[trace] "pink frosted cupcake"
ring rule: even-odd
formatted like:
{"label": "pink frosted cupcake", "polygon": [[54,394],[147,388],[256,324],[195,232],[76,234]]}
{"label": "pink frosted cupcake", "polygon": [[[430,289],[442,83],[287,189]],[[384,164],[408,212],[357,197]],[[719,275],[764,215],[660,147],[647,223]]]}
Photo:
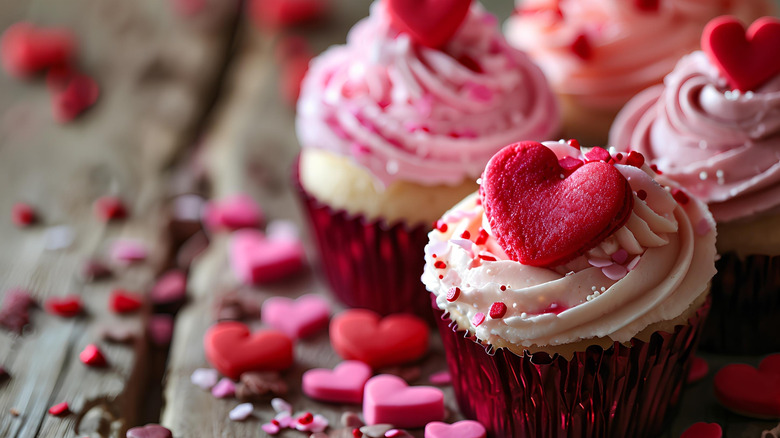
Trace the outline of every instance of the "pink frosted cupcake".
{"label": "pink frosted cupcake", "polygon": [[680,57],[696,49],[702,29],[709,20],[723,14],[737,15],[749,20],[768,14],[773,10],[768,0],[540,0],[526,0],[518,3],[517,13],[506,24],[507,38],[511,43],[528,52],[543,69],[562,104],[565,136],[578,138],[582,143],[603,145],[606,140],[609,127],[620,108],[634,95],[652,85],[660,83],[665,75],[671,71]]}
{"label": "pink frosted cupcake", "polygon": [[403,21],[410,12],[393,10],[394,2],[374,2],[369,17],[358,23],[349,33],[346,45],[332,47],[313,61],[301,88],[296,125],[302,148],[297,172],[301,192],[321,254],[322,266],[335,294],[348,306],[368,308],[384,314],[405,311],[430,314],[430,308],[419,281],[423,266],[419,257],[432,223],[449,207],[477,187],[475,181],[488,159],[502,146],[518,138],[545,138],[558,132],[559,118],[556,102],[540,70],[523,53],[507,45],[494,18],[479,5],[464,1],[455,10],[445,11],[452,34],[448,35],[419,28]]}
{"label": "pink frosted cupcake", "polygon": [[[747,60],[738,61],[736,69],[728,64],[733,54],[750,53],[742,25],[731,18],[725,17],[712,21],[701,40],[707,53],[699,51],[682,58],[664,84],[644,91],[627,104],[616,120],[611,133],[611,143],[620,149],[640,151],[670,179],[677,181],[692,193],[707,202],[718,224],[718,272],[712,285],[713,307],[705,332],[702,347],[735,353],[758,353],[780,351],[780,266],[780,142],[780,70],[762,70],[762,63],[752,64]],[[774,28],[780,36],[780,21],[774,18],[766,18],[755,22],[748,34],[762,27]],[[724,45],[716,40],[730,29],[736,29],[741,38]],[[757,54],[765,59],[777,58],[777,49],[771,49],[771,53]],[[752,65],[747,76],[740,73],[741,65]],[[780,47],[779,37],[773,47]]]}
{"label": "pink frosted cupcake", "polygon": [[483,175],[479,194],[471,194],[441,218],[448,229],[431,231],[425,253],[424,284],[434,296],[454,389],[463,414],[484,424],[494,437],[645,437],[659,434],[670,408],[677,404],[707,308],[708,283],[715,272],[715,224],[705,205],[676,188],[669,190],[659,185],[639,154],[611,156],[599,147],[585,154],[568,144],[523,142],[505,148],[492,158]]}

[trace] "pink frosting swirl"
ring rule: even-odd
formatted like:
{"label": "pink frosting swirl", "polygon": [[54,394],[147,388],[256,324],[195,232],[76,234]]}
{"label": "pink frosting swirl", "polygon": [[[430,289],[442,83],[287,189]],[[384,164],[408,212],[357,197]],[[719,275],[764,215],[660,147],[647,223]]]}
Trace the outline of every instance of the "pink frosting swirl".
{"label": "pink frosting swirl", "polygon": [[638,95],[626,105],[617,118],[611,130],[610,143],[622,150],[632,149],[640,151],[670,178],[685,186],[688,190],[708,203],[713,214],[718,222],[727,222],[772,210],[780,206],[780,77],[776,77],[753,92],[744,93],[732,92],[703,52],[695,52],[681,59],[673,72],[666,77],[664,85],[651,88]]}
{"label": "pink frosting swirl", "polygon": [[[661,82],[662,78],[671,71],[680,57],[698,48],[702,30],[709,20],[720,15],[737,15],[750,21],[773,10],[767,0],[732,1],[728,0],[661,0],[657,11],[642,10],[631,0],[528,0],[506,24],[507,40],[531,55],[544,70],[556,92],[572,97],[583,107],[617,110],[639,91]],[[584,60],[572,50],[572,44],[583,34],[591,50],[591,56]]]}
{"label": "pink frosting swirl", "polygon": [[368,169],[382,185],[388,185],[398,179],[427,185],[463,183],[464,179],[478,177],[485,164],[498,149],[519,139],[542,139],[555,134],[559,126],[559,111],[554,97],[540,69],[523,53],[509,46],[497,28],[496,19],[477,5],[473,6],[460,29],[442,51],[414,45],[407,36],[393,29],[383,3],[377,2],[371,6],[371,15],[357,24],[349,33],[346,45],[332,47],[313,61],[303,84],[298,106],[297,133],[303,148],[322,148],[351,158],[358,164]]}

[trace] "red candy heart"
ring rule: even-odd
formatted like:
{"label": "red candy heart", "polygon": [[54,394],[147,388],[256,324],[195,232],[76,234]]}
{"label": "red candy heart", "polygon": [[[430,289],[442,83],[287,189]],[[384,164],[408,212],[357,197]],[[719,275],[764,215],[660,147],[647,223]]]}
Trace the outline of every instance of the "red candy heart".
{"label": "red candy heart", "polygon": [[538,142],[522,142],[505,147],[490,160],[483,175],[480,191],[483,205],[492,230],[501,246],[509,257],[526,265],[547,267],[562,264],[589,250],[618,229],[627,221],[633,206],[633,195],[627,181],[615,167],[602,161],[593,161],[586,163],[569,174],[561,167],[555,153]]}
{"label": "red candy heart", "polygon": [[204,339],[204,347],[207,360],[219,371],[226,376],[236,380],[245,372],[254,371],[279,371],[290,367],[293,362],[293,343],[288,337],[279,331],[269,330],[252,333],[246,325],[238,322],[221,322],[212,326],[206,333]]}
{"label": "red candy heart", "polygon": [[457,31],[465,19],[470,9],[471,0],[385,0],[387,5],[392,24],[399,30],[410,35],[414,41],[422,45],[433,48],[439,48],[446,44]]}
{"label": "red candy heart", "polygon": [[780,73],[780,41],[780,20],[774,17],[763,17],[755,21],[746,32],[741,22],[734,17],[725,16],[714,19],[708,23],[703,33],[701,43],[703,50],[727,80],[730,86],[741,91],[754,90]]}
{"label": "red candy heart", "polygon": [[22,22],[13,25],[5,31],[0,42],[0,53],[3,65],[7,72],[15,76],[21,77],[28,76],[50,67],[66,64],[74,54],[76,43],[73,34],[68,29],[44,28],[38,28],[29,23]]}
{"label": "red candy heart", "polygon": [[722,438],[722,431],[721,426],[716,423],[711,423],[699,422],[694,424],[683,432],[680,438]]}
{"label": "red candy heart", "polygon": [[112,290],[109,300],[109,307],[113,312],[121,314],[134,312],[140,309],[143,304],[143,296],[139,294],[130,292],[120,289]]}
{"label": "red candy heart", "polygon": [[718,400],[724,407],[739,414],[757,418],[775,419],[780,418],[780,354],[773,354],[764,359],[759,365],[758,369],[746,364],[731,364],[721,369],[715,376],[714,381],[715,393]]}
{"label": "red candy heart", "polygon": [[410,362],[418,359],[424,355],[428,348],[428,326],[422,319],[408,314],[398,314],[390,315],[384,318],[372,311],[363,309],[355,309],[342,312],[331,321],[330,330],[331,343],[335,351],[346,360],[360,360],[375,369]]}
{"label": "red candy heart", "polygon": [[44,308],[50,313],[63,317],[68,318],[76,316],[82,312],[83,306],[80,297],[74,295],[72,296],[48,298],[44,304]]}

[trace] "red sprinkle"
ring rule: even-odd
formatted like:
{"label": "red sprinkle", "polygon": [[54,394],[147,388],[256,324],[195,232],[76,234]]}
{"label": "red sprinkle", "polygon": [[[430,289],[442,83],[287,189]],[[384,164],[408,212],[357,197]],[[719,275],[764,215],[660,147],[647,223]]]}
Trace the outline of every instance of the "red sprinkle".
{"label": "red sprinkle", "polygon": [[496,261],[497,259],[495,257],[487,255],[479,255],[479,258],[486,261]]}
{"label": "red sprinkle", "polygon": [[657,12],[660,7],[660,0],[634,0],[635,5],[639,10],[649,12]]}
{"label": "red sprinkle", "polygon": [[578,140],[574,139],[569,139],[567,142],[568,145],[574,148],[579,150],[581,146],[581,145]]}
{"label": "red sprinkle", "polygon": [[310,424],[313,420],[313,415],[309,412],[307,412],[297,419],[298,423],[303,424]]}
{"label": "red sprinkle", "polygon": [[586,162],[603,161],[608,163],[612,159],[609,153],[606,149],[599,147],[593,147],[589,152],[585,154]]}
{"label": "red sprinkle", "polygon": [[647,192],[641,189],[636,192],[637,197],[641,200],[645,200],[647,197]]}
{"label": "red sprinkle", "polygon": [[33,224],[37,221],[37,216],[33,208],[29,204],[21,203],[15,203],[12,208],[12,220],[15,225],[19,227],[26,227]]}
{"label": "red sprinkle", "polygon": [[116,289],[111,292],[109,299],[109,306],[112,311],[119,314],[130,313],[139,310],[143,304],[143,297],[139,294],[120,289]]}
{"label": "red sprinkle", "polygon": [[679,189],[675,189],[671,192],[673,197],[679,204],[684,205],[688,203],[690,199],[686,193]]}
{"label": "red sprinkle", "polygon": [[639,168],[644,164],[645,160],[644,156],[640,153],[635,151],[631,151],[628,155],[626,160],[626,164],[632,166]]}
{"label": "red sprinkle", "polygon": [[592,47],[588,38],[586,34],[583,33],[575,38],[570,47],[573,53],[581,59],[584,60],[588,60],[592,58],[593,54]]}
{"label": "red sprinkle", "polygon": [[490,309],[489,314],[492,319],[496,319],[501,318],[505,315],[507,310],[507,306],[502,302],[494,302]]}
{"label": "red sprinkle", "polygon": [[470,232],[467,230],[461,234],[461,238],[466,239],[470,239]]}
{"label": "red sprinkle", "polygon": [[83,306],[80,297],[76,295],[70,295],[72,296],[60,297],[52,297],[47,299],[44,303],[44,308],[50,313],[62,317],[68,318],[76,316],[82,312]]}
{"label": "red sprinkle", "polygon": [[501,285],[500,288],[501,291],[505,291],[507,288],[505,285]]}
{"label": "red sprinkle", "polygon": [[434,267],[438,269],[445,269],[446,267],[446,263],[440,260],[439,260],[434,263]]}
{"label": "red sprinkle", "polygon": [[105,357],[99,348],[94,344],[88,344],[85,348],[79,355],[81,362],[88,366],[95,367],[104,367],[107,365],[107,361]]}
{"label": "red sprinkle", "polygon": [[355,428],[352,430],[352,434],[353,438],[362,438],[363,436],[363,435],[359,428]]}
{"label": "red sprinkle", "polygon": [[277,419],[273,419],[272,418],[271,423],[277,426],[280,426],[280,424]]}
{"label": "red sprinkle", "polygon": [[128,212],[121,199],[113,196],[104,196],[96,200],[94,204],[94,212],[99,219],[105,222],[127,218]]}
{"label": "red sprinkle", "polygon": [[64,402],[53,405],[48,410],[49,415],[58,416],[66,414],[69,412],[69,406],[67,402]]}
{"label": "red sprinkle", "polygon": [[565,171],[569,172],[573,172],[584,164],[582,160],[572,157],[567,156],[559,160],[559,164]]}
{"label": "red sprinkle", "polygon": [[650,166],[651,170],[653,170],[656,174],[661,175],[664,173],[658,169],[656,164],[651,164]]}
{"label": "red sprinkle", "polygon": [[52,97],[52,105],[55,118],[62,123],[71,121],[95,104],[99,96],[100,91],[97,82],[92,78],[84,74],[75,74],[64,88],[58,91],[54,91]]}
{"label": "red sprinkle", "polygon": [[615,156],[616,161],[621,161],[623,158],[623,154],[621,153],[617,153]]}
{"label": "red sprinkle", "polygon": [[485,319],[485,315],[480,312],[475,314],[472,320],[472,324],[476,327],[477,327],[483,323]]}
{"label": "red sprinkle", "polygon": [[475,242],[477,245],[481,245],[485,244],[488,238],[488,233],[484,229],[480,227],[479,232],[479,234]]}
{"label": "red sprinkle", "polygon": [[446,297],[447,301],[452,302],[458,299],[459,295],[460,295],[461,291],[458,287],[454,287],[449,289],[446,295]]}
{"label": "red sprinkle", "polygon": [[448,227],[448,225],[441,220],[437,220],[434,224],[434,228],[442,233],[447,231]]}
{"label": "red sprinkle", "polygon": [[438,277],[439,279],[443,279],[443,275],[439,275]]}

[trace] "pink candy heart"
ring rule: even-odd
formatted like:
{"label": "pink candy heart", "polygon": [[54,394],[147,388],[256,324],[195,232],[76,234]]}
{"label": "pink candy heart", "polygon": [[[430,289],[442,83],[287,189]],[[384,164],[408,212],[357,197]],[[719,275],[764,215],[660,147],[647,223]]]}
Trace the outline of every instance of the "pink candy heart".
{"label": "pink candy heart", "polygon": [[264,322],[288,335],[294,339],[305,338],[328,326],[330,310],[330,304],[319,295],[303,295],[296,300],[283,297],[273,297],[266,300],[262,306],[261,317]]}
{"label": "pink candy heart", "polygon": [[244,228],[255,228],[259,227],[263,220],[263,213],[260,207],[252,198],[244,194],[239,194],[218,200],[214,200],[207,203],[204,209],[203,219],[207,227],[212,230],[222,229],[233,230]]}
{"label": "pink candy heart", "polygon": [[313,369],[304,373],[302,379],[302,387],[304,394],[313,399],[337,403],[349,403],[360,404],[363,399],[364,386],[372,374],[371,367],[359,361],[346,361],[341,363],[332,370],[326,369]]}
{"label": "pink candy heart", "polygon": [[425,427],[425,438],[450,438],[454,437],[463,438],[486,438],[486,429],[481,423],[470,420],[465,420],[450,425],[442,422],[434,422],[428,423]]}
{"label": "pink candy heart", "polygon": [[403,379],[390,375],[380,375],[370,379],[366,384],[364,394],[363,416],[367,424],[371,425],[384,423],[391,424],[399,428],[413,428],[422,427],[431,421],[443,421],[445,414],[442,391],[436,388],[423,386],[409,387]]}
{"label": "pink candy heart", "polygon": [[236,276],[243,282],[249,284],[255,284],[271,282],[283,278],[300,270],[303,266],[304,250],[300,241],[296,239],[284,238],[268,238],[256,230],[246,229],[235,232],[230,247],[230,259],[232,268]]}

